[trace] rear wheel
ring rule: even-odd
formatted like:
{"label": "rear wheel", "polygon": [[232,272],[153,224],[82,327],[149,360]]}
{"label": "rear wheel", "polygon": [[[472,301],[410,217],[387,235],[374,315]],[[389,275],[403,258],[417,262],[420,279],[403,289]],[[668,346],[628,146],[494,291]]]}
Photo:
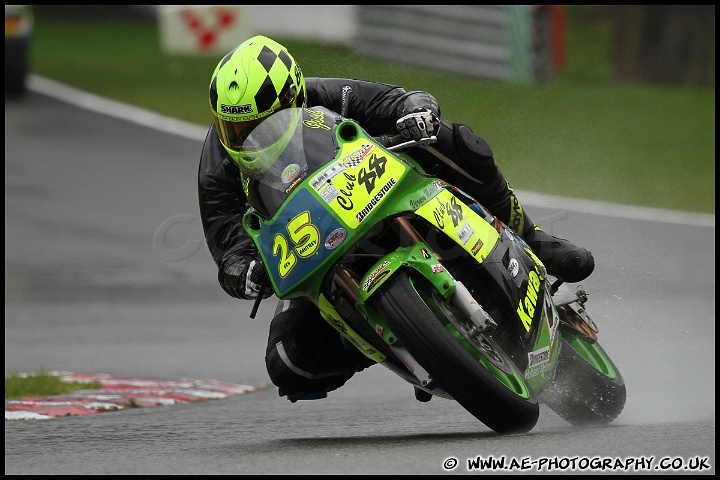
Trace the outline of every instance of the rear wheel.
{"label": "rear wheel", "polygon": [[626,399],[626,388],[620,372],[597,342],[589,342],[571,334],[566,334],[563,338],[553,385],[542,393],[541,400],[567,422],[575,426],[593,426],[609,424],[617,418],[623,410]]}
{"label": "rear wheel", "polygon": [[465,326],[469,320],[442,297],[434,292],[424,278],[411,276],[405,271],[399,271],[391,277],[376,295],[373,305],[381,314],[389,327],[409,352],[442,388],[475,417],[494,431],[501,434],[524,433],[531,430],[537,422],[539,414],[539,405],[536,396],[512,361],[490,337],[482,335],[471,337],[467,336]]}

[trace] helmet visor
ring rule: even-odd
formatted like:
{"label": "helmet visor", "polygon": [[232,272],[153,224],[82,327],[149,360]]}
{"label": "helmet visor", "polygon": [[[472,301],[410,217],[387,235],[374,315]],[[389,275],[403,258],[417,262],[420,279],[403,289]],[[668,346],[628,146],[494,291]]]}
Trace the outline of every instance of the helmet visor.
{"label": "helmet visor", "polygon": [[215,122],[219,137],[223,144],[230,149],[238,152],[242,150],[248,151],[242,148],[242,144],[254,128],[262,122],[266,118],[264,117],[253,120],[240,122],[234,122],[217,117],[215,117]]}

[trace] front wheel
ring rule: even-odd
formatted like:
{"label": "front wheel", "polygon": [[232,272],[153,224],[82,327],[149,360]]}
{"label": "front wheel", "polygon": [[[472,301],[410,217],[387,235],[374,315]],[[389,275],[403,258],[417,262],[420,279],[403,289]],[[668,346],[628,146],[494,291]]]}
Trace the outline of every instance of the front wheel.
{"label": "front wheel", "polygon": [[434,295],[432,289],[423,277],[410,275],[407,271],[401,270],[393,275],[382,287],[373,301],[373,306],[379,311],[387,325],[409,352],[442,388],[475,417],[494,431],[501,434],[524,433],[529,431],[536,425],[539,415],[539,405],[536,396],[510,358],[488,337],[483,337],[482,345],[473,339],[467,339],[457,327],[462,314],[439,295]]}

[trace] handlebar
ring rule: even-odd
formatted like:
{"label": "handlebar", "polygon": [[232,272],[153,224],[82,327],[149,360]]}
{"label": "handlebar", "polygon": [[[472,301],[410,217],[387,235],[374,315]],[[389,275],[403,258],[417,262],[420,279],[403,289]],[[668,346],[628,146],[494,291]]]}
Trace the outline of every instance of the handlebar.
{"label": "handlebar", "polygon": [[407,140],[401,135],[400,134],[389,137],[385,135],[373,138],[384,147],[392,152],[407,149],[418,146],[428,145],[437,141],[437,136],[433,135],[419,140]]}

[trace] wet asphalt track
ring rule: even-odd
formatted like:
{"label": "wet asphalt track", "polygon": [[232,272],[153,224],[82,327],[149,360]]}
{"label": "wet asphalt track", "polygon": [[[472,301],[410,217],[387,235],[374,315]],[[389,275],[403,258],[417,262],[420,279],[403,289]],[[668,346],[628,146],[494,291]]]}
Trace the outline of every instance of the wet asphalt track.
{"label": "wet asphalt track", "polygon": [[[555,199],[519,192],[534,219],[551,232],[591,248],[599,264],[594,275],[582,284],[590,294],[589,310],[599,327],[602,344],[622,371],[629,391],[625,412],[609,427],[584,430],[572,428],[544,406],[538,426],[525,436],[498,437],[452,402],[437,398],[426,404],[415,401],[411,389],[380,365],[361,373],[325,400],[290,404],[270,389],[217,401],[45,420],[6,422],[5,430],[5,474],[444,474],[443,462],[452,457],[460,461],[452,473],[468,473],[467,460],[478,456],[527,460],[556,459],[563,464],[574,459],[645,460],[654,462],[628,472],[694,473],[698,470],[655,470],[666,457],[681,465],[699,457],[715,471],[715,215],[683,217],[662,212]],[[186,138],[64,103],[42,93],[46,85],[38,81],[26,99],[5,102],[5,372],[52,370],[147,377],[184,377],[260,386],[269,384],[263,362],[267,326],[275,301],[264,301],[255,319],[247,318],[252,305],[227,297],[216,284],[214,265],[204,245],[197,210],[196,171],[205,127],[188,127]],[[122,117],[125,107],[115,105],[98,109]],[[172,126],[149,115],[140,122]]]}

